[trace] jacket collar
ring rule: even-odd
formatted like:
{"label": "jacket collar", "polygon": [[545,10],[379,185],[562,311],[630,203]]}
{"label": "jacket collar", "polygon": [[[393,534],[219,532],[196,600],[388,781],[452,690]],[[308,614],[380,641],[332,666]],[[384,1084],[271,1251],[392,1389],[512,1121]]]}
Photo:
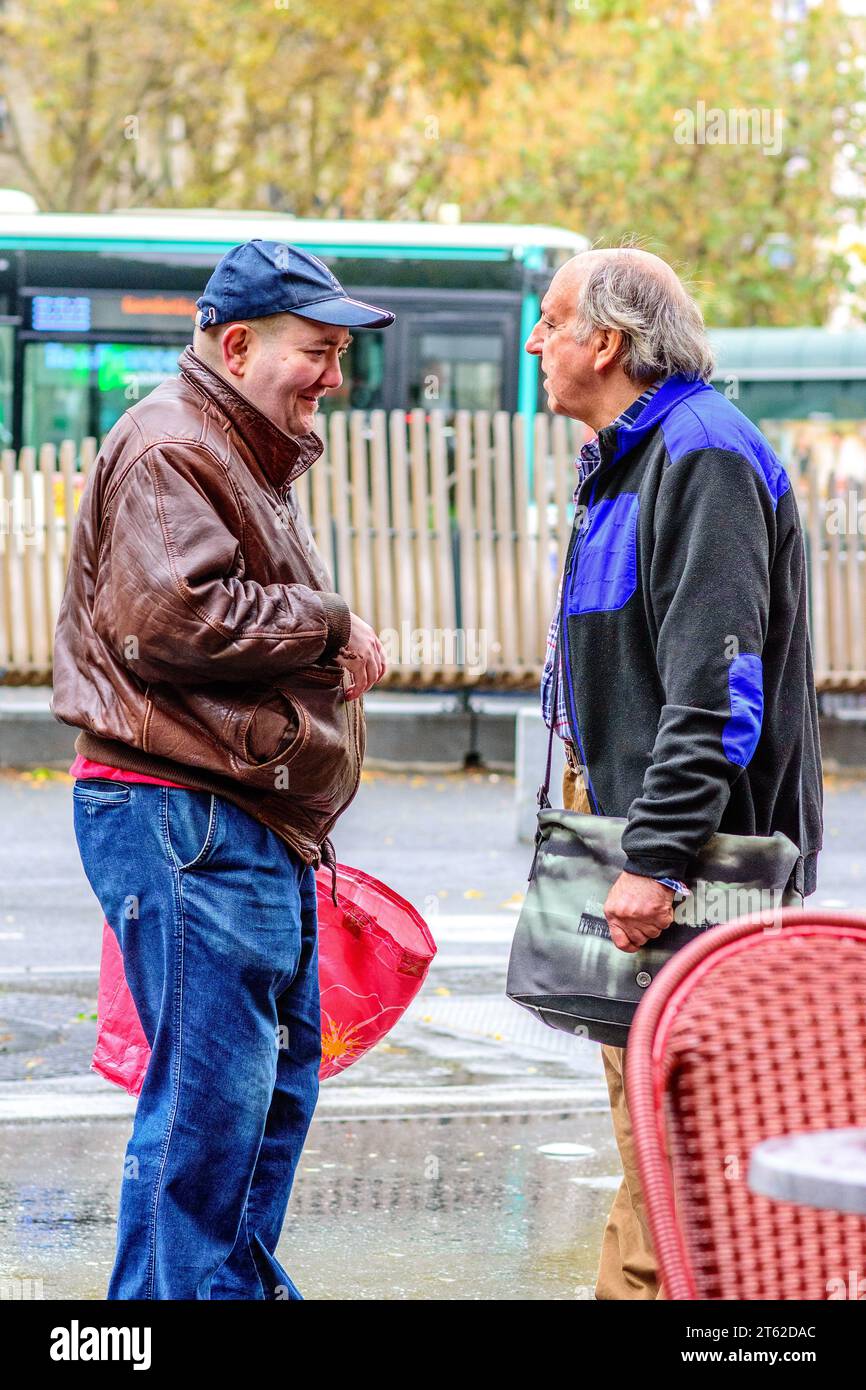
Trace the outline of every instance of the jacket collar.
{"label": "jacket collar", "polygon": [[635,421],[621,425],[615,422],[599,431],[598,440],[603,459],[612,463],[616,462],[643,441],[664,419],[677,404],[698,392],[713,391],[713,387],[701,379],[693,380],[681,374],[674,374],[666,379],[640,412]]}
{"label": "jacket collar", "polygon": [[241,436],[258,464],[274,487],[278,489],[293,481],[310,467],[322,454],[324,446],[320,437],[313,431],[294,438],[279,427],[206,363],[188,345],[177,360],[182,374],[214,402]]}

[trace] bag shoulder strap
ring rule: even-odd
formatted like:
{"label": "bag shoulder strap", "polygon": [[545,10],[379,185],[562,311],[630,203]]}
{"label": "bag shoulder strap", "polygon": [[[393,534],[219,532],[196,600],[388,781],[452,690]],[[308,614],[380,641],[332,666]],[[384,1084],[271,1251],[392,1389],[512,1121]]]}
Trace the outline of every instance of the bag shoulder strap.
{"label": "bag shoulder strap", "polygon": [[540,809],[550,808],[549,791],[552,767],[552,753],[558,701],[558,677],[560,658],[560,644],[561,634],[558,632],[553,670],[551,679],[550,724],[548,741],[546,765],[543,783],[539,786],[537,794],[537,804]]}

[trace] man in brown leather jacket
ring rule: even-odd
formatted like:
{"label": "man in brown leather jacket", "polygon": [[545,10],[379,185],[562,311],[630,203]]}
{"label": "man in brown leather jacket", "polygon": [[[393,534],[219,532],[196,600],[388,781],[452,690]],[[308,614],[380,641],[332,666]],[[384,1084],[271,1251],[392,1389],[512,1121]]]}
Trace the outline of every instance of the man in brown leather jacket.
{"label": "man in brown leather jacket", "polygon": [[226,253],[201,296],[194,339],[178,360],[182,372],[125,413],[106,437],[82,497],[55,638],[53,713],[78,729],[73,792],[75,834],[87,876],[123,952],[125,973],[152,1051],[127,1152],[118,1218],[117,1254],[107,1298],[301,1298],[275,1253],[294,1173],[315,1105],[321,1050],[314,867],[335,859],[327,834],[356,793],[366,746],[361,695],[385,674],[384,652],[374,631],[336,594],[291,487],[323,450],[312,428],[320,395],[342,384],[339,360],[351,340],[349,329],[390,325],[392,313],[350,298],[322,261],[295,248],[256,239]]}

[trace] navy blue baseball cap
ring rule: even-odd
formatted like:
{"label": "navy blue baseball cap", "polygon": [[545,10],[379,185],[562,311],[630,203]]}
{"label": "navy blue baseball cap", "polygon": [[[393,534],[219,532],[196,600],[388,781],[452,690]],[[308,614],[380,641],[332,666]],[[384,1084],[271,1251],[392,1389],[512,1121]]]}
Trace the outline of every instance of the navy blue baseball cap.
{"label": "navy blue baseball cap", "polygon": [[216,324],[286,312],[328,324],[353,328],[380,328],[394,323],[395,313],[350,297],[325,263],[310,253],[288,244],[256,238],[232,248],[218,262],[197,304],[196,324],[203,329]]}

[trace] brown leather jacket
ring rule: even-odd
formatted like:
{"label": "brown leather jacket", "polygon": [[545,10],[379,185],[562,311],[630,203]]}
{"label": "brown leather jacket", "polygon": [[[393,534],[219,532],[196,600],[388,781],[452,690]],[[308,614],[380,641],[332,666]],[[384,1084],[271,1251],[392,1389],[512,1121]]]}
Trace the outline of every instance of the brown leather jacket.
{"label": "brown leather jacket", "polygon": [[313,433],[294,439],[281,430],[187,347],[179,358],[180,377],[164,383],[123,415],[105,439],[80,500],[67,578],[55,633],[52,712],[61,721],[81,728],[74,747],[87,758],[219,793],[280,834],[308,864],[334,863],[328,832],[358,790],[366,745],[362,699],[345,700],[344,670],[333,658],[349,639],[350,613],[320,557],[290,484],[322,454],[322,441]]}

